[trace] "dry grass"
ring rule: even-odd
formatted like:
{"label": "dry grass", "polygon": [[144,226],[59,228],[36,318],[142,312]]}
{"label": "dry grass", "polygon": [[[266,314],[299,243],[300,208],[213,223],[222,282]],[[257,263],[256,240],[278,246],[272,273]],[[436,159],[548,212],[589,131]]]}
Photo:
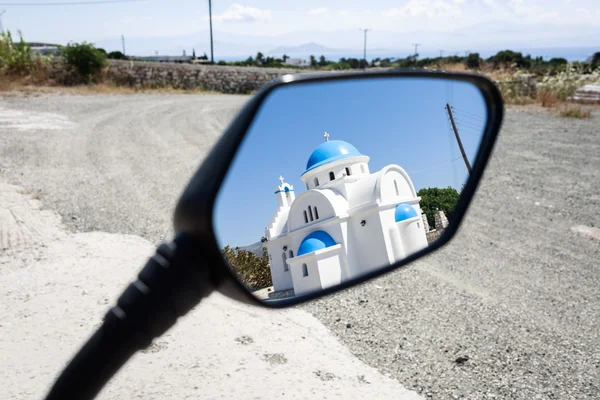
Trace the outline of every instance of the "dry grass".
{"label": "dry grass", "polygon": [[586,119],[591,118],[592,114],[590,109],[585,108],[579,105],[565,104],[557,108],[557,112],[559,116],[567,118],[579,118]]}
{"label": "dry grass", "polygon": [[178,89],[170,87],[153,88],[121,86],[111,82],[83,85],[69,86],[57,85],[54,81],[46,79],[38,79],[32,76],[20,77],[0,75],[0,96],[9,97],[35,97],[45,94],[97,95],[98,94],[128,94],[151,93],[178,94],[215,94],[219,92],[206,90],[200,88],[194,89]]}
{"label": "dry grass", "polygon": [[543,107],[550,107],[555,106],[558,102],[558,100],[556,96],[551,90],[546,89],[542,89],[538,91],[537,95],[537,99]]}
{"label": "dry grass", "polygon": [[525,96],[515,96],[517,97],[513,97],[505,99],[505,103],[511,105],[521,106],[535,104],[536,102],[535,100],[529,97]]}

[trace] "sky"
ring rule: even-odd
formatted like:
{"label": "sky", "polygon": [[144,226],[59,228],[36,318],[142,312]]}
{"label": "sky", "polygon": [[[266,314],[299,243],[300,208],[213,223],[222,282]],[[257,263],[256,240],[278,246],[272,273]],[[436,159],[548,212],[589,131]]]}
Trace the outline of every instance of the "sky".
{"label": "sky", "polygon": [[410,176],[417,191],[422,188],[451,186],[459,190],[467,178],[468,174],[444,107],[449,101],[454,110],[462,142],[470,162],[474,162],[486,119],[485,103],[478,89],[470,84],[436,79],[386,79],[364,80],[294,86],[277,90],[264,103],[252,124],[218,195],[215,213],[215,228],[220,245],[244,246],[257,242],[263,235],[278,205],[274,192],[279,184],[280,175],[293,186],[297,197],[307,189],[300,179],[312,150],[325,141],[323,134],[328,131],[330,140],[344,140],[355,146],[361,153],[370,157],[369,167],[372,174],[389,164],[399,164]]}
{"label": "sky", "polygon": [[[510,46],[539,47],[576,46],[591,47],[600,45],[600,2],[596,0],[375,0],[369,1],[347,0],[287,2],[275,0],[222,1],[213,0],[213,27],[217,54],[224,56],[243,53],[252,54],[259,48],[266,52],[271,47],[315,42],[336,48],[361,49],[363,44],[361,28],[371,28],[368,41],[371,48],[388,48],[408,50],[415,43],[420,43],[423,53],[437,54],[440,49],[459,52],[490,46],[495,47]],[[47,6],[39,5],[23,5],[33,3],[84,2],[89,0],[0,0],[0,8],[7,11],[2,17],[5,28],[23,31],[27,40],[65,43],[69,41],[91,41],[113,50],[121,47],[120,36],[124,35],[132,53],[175,51],[183,47],[198,46],[198,52],[207,51],[208,35],[208,2],[201,0],[145,0],[115,3]],[[137,43],[142,38],[148,39],[145,45]]]}

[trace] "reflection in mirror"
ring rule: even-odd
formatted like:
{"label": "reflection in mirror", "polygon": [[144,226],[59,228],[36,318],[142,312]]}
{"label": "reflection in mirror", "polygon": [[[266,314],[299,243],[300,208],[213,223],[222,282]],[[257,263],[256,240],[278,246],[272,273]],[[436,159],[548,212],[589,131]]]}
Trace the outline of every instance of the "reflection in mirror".
{"label": "reflection in mirror", "polygon": [[487,119],[485,102],[478,88],[471,84],[439,78],[367,77],[358,79],[289,85],[274,90],[263,103],[240,148],[217,198],[214,227],[225,258],[240,280],[260,298],[269,301],[301,295],[335,286],[396,262],[426,247],[438,238],[452,221],[452,214],[476,156]]}

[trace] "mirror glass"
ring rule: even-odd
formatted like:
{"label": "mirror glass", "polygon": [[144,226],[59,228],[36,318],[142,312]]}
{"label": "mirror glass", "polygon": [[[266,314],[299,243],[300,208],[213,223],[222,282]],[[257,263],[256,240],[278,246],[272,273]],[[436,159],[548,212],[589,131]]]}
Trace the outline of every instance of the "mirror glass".
{"label": "mirror glass", "polygon": [[218,194],[214,217],[214,228],[225,258],[242,282],[260,299],[271,301],[297,296],[335,286],[396,262],[426,247],[438,238],[452,221],[453,211],[477,154],[487,120],[486,103],[480,91],[474,84],[442,78],[366,77],[365,78],[286,85],[271,92],[255,117]]}

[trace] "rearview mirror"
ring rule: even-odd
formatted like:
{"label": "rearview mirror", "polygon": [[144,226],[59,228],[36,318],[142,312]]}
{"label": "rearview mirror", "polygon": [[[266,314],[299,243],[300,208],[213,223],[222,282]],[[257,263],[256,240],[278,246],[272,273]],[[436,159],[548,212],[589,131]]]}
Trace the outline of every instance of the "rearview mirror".
{"label": "rearview mirror", "polygon": [[[332,77],[285,78],[261,92],[238,118],[248,122],[242,133],[237,128],[240,145],[225,173],[214,202],[213,226],[217,244],[230,273],[256,299],[270,306],[289,305],[359,283],[403,265],[438,248],[449,240],[456,230],[472,197],[491,151],[502,117],[502,105],[498,91],[488,80],[478,76],[424,73],[342,74]],[[231,128],[217,147],[236,146],[236,135]]]}

